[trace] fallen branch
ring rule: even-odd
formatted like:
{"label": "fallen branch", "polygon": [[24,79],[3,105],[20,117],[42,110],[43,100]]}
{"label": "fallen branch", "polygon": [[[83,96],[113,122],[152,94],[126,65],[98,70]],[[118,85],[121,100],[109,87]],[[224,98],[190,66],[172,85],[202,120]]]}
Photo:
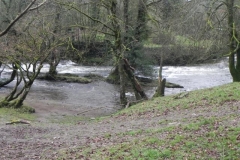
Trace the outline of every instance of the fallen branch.
{"label": "fallen branch", "polygon": [[15,121],[7,122],[6,125],[20,124],[30,124],[30,122],[25,120],[13,120]]}

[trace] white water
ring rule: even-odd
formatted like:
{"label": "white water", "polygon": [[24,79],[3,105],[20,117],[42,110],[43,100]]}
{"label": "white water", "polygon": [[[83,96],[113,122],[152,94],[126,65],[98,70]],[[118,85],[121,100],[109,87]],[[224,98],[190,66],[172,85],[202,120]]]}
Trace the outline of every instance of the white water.
{"label": "white water", "polygon": [[163,76],[170,82],[179,84],[183,86],[184,86],[184,90],[188,91],[200,89],[207,88],[224,84],[229,83],[232,81],[231,76],[229,72],[228,65],[226,61],[221,61],[221,62],[213,64],[208,64],[193,66],[173,67],[163,67]]}
{"label": "white water", "polygon": [[[184,86],[184,89],[166,89],[167,94],[175,93],[181,91],[188,91],[200,89],[207,88],[224,84],[229,83],[232,81],[229,71],[227,62],[223,60],[221,62],[213,64],[208,64],[192,66],[178,66],[180,67],[172,66],[167,66],[163,67],[163,75],[167,80],[169,82],[175,83]],[[98,74],[102,76],[107,77],[113,68],[112,66],[84,66],[78,65],[71,61],[62,61],[57,68],[58,73],[70,73],[80,75],[82,76],[88,74]],[[40,72],[44,73],[47,72],[49,68],[49,64],[45,64]],[[6,78],[11,70],[6,68],[2,75],[2,78]],[[48,85],[46,81],[36,81],[35,84],[41,86]],[[158,78],[158,71],[159,67],[154,67],[154,78]]]}
{"label": "white water", "polygon": [[[81,110],[85,107],[89,108],[93,107],[101,107],[103,106],[108,108],[108,113],[113,112],[118,108],[116,104],[119,99],[118,91],[118,87],[108,83],[104,82],[95,82],[88,84],[65,83],[63,82],[53,82],[36,80],[31,90],[29,97],[37,97],[41,100],[50,100],[55,101],[62,104],[71,104],[75,108]],[[177,83],[185,87],[182,89],[172,89],[166,88],[166,95],[187,91],[212,87],[232,82],[226,61],[222,61],[214,64],[208,64],[192,66],[185,66],[177,67],[169,66],[163,67],[163,75],[167,80],[168,82]],[[110,66],[81,66],[74,63],[70,61],[64,61],[59,64],[57,69],[58,73],[70,73],[80,75],[85,75],[90,73],[94,74],[98,74],[106,77],[111,71],[114,68]],[[152,96],[156,88],[144,88],[146,92],[149,96]],[[2,73],[2,78],[8,77],[11,70],[5,68],[5,72]],[[0,89],[0,93],[13,87],[14,83],[12,83],[7,86]],[[47,72],[50,65],[44,65],[41,72]],[[156,79],[159,67],[154,67],[154,76]],[[128,96],[132,96],[132,93],[127,93]]]}

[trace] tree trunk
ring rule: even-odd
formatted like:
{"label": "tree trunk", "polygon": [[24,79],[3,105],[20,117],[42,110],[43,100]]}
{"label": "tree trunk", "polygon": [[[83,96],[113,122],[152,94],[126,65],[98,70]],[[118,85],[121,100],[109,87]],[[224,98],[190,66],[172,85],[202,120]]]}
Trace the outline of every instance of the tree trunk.
{"label": "tree trunk", "polygon": [[129,30],[129,0],[125,0],[123,1],[124,11],[124,29],[125,27],[124,42],[126,46],[127,46],[130,40],[129,41],[130,36],[129,33],[130,35]]}
{"label": "tree trunk", "polygon": [[[56,75],[57,75],[57,70],[56,70],[58,63],[59,65],[60,59],[60,54],[59,54],[57,49],[56,49],[52,51],[50,59],[50,65],[49,72],[47,74],[47,78],[51,80],[54,80]],[[55,4],[55,13],[56,13],[54,21],[54,29],[53,31],[54,35],[52,37],[52,42],[56,41],[56,39],[55,35],[59,33],[61,31],[61,27],[60,22],[61,18],[60,16],[61,6],[57,4]]]}
{"label": "tree trunk", "polygon": [[124,61],[124,69],[128,76],[128,77],[130,80],[132,84],[134,90],[135,96],[137,100],[144,99],[148,99],[147,96],[143,90],[140,84],[136,78],[133,72],[134,70],[130,65],[127,60],[128,59],[123,59]]}
{"label": "tree trunk", "polygon": [[159,82],[159,84],[156,90],[156,92],[153,97],[163,97],[165,95],[165,91],[166,79],[164,78],[165,79],[161,79]]}
{"label": "tree trunk", "polygon": [[26,86],[25,85],[24,90],[19,99],[16,99],[14,103],[13,101],[13,108],[17,108],[16,109],[21,107],[23,104],[23,103],[27,96],[29,92],[32,85],[31,83],[31,85],[29,84],[31,86]]}
{"label": "tree trunk", "polygon": [[57,75],[57,70],[56,70],[58,65],[60,61],[60,58],[57,56],[59,56],[57,52],[57,50],[53,51],[51,54],[50,65],[49,70],[47,74],[47,79],[54,80],[55,80],[55,76]]}
{"label": "tree trunk", "polygon": [[163,62],[163,55],[162,53],[161,58],[159,70],[158,85],[158,86],[156,90],[156,94],[155,92],[154,97],[159,97],[160,95],[160,97],[164,96],[165,92],[166,79],[164,78],[162,78],[162,74]]}
{"label": "tree trunk", "polygon": [[16,76],[17,72],[17,68],[16,65],[12,64],[13,70],[11,74],[10,78],[2,82],[0,82],[0,87],[2,87],[12,82]]}
{"label": "tree trunk", "polygon": [[229,52],[229,68],[232,78],[233,78],[233,82],[240,82],[240,49],[238,43],[238,37],[236,28],[234,18],[234,0],[226,0],[227,9],[228,13],[228,24],[229,40],[230,44],[229,45],[230,54]]}
{"label": "tree trunk", "polygon": [[110,73],[106,79],[106,81],[112,84],[119,84],[119,78],[120,80],[119,75],[118,66],[116,66]]}
{"label": "tree trunk", "polygon": [[120,84],[120,102],[124,107],[127,103],[127,99],[126,96],[125,92],[126,94],[126,82],[124,72],[124,64],[123,60],[120,59],[118,63],[118,68],[119,76],[120,80],[119,78]]}
{"label": "tree trunk", "polygon": [[[42,61],[36,70],[32,73],[32,75],[29,74],[30,70],[29,69],[25,70],[24,70],[20,67],[17,66],[22,64],[15,64],[19,71],[19,73],[16,73],[17,77],[17,80],[15,86],[10,94],[6,96],[4,100],[0,102],[0,107],[5,107],[20,108],[23,104],[23,103],[27,96],[34,81],[40,73],[42,66],[43,68]],[[19,88],[21,82],[24,82],[24,86],[20,89]],[[36,68],[37,62],[37,60],[34,65],[33,63],[33,68]],[[34,111],[34,109],[30,109],[29,111]],[[26,76],[25,76],[23,72],[26,72]]]}
{"label": "tree trunk", "polygon": [[138,12],[137,21],[137,25],[135,29],[135,39],[140,42],[141,42],[145,39],[147,38],[147,10],[146,6],[147,0],[139,0]]}
{"label": "tree trunk", "polygon": [[127,99],[125,94],[126,92],[125,86],[126,88],[126,83],[124,71],[124,62],[122,58],[124,57],[123,45],[121,31],[120,25],[117,16],[117,0],[111,0],[111,6],[110,10],[112,15],[112,23],[114,34],[115,43],[114,46],[113,50],[117,61],[118,67],[119,76],[120,90],[120,103],[125,106],[127,103]]}

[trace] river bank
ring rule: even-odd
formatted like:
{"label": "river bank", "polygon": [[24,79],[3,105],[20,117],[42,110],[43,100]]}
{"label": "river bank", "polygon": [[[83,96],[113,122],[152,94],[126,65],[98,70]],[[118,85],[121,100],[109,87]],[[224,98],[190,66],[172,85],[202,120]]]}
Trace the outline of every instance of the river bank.
{"label": "river bank", "polygon": [[[147,101],[107,117],[98,119],[83,119],[77,116],[63,116],[60,120],[55,118],[39,121],[37,112],[31,117],[28,115],[16,114],[12,111],[3,111],[6,109],[0,109],[1,124],[0,127],[0,158],[3,160],[17,159],[21,160],[26,159],[120,159],[124,158],[135,159],[139,158],[148,159],[177,159],[175,158],[188,159],[238,159],[240,149],[238,136],[240,135],[240,102],[239,83],[233,83],[223,86],[190,92],[188,96],[178,99],[174,99],[174,96],[168,96]],[[24,119],[30,121],[30,125],[18,124],[20,125],[5,125],[5,123],[18,118]],[[56,107],[56,104],[49,103],[48,108]],[[40,108],[43,103],[38,103]]]}

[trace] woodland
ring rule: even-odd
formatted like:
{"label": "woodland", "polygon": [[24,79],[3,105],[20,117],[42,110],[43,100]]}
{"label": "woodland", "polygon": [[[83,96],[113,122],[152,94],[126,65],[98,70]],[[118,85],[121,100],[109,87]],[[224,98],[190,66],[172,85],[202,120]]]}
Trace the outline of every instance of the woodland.
{"label": "woodland", "polygon": [[[236,0],[0,0],[0,160],[49,160],[88,159],[104,160],[108,159],[119,160],[196,159],[204,159],[239,160],[240,152],[240,48],[239,27],[240,1]],[[171,78],[164,76],[167,73],[174,75],[174,83],[191,85],[190,77],[194,79],[194,88],[190,90],[180,89],[180,93],[166,94],[168,87],[177,87],[182,89],[183,86],[167,82]],[[110,68],[106,76],[90,73],[85,76],[78,74],[83,70],[93,66],[95,70]],[[154,95],[149,97],[148,86]],[[198,88],[202,84],[209,87]],[[190,69],[192,72],[183,72]],[[62,72],[63,65],[66,70]]]}
{"label": "woodland", "polygon": [[163,96],[166,81],[162,76],[162,65],[181,65],[196,64],[208,62],[226,57],[229,59],[229,69],[234,82],[240,81],[240,54],[238,32],[238,23],[237,19],[238,11],[238,1],[231,0],[219,1],[204,0],[202,1],[193,0],[189,1],[181,0],[140,0],[136,1],[124,0],[69,0],[65,1],[57,0],[50,1],[46,0],[22,0],[18,1],[8,0],[1,0],[0,5],[1,14],[0,19],[1,54],[0,59],[2,68],[7,67],[12,69],[11,76],[7,79],[1,80],[1,88],[16,79],[16,83],[11,92],[1,101],[0,106],[5,107],[21,108],[34,82],[38,77],[44,64],[50,64],[48,73],[40,78],[50,80],[54,80],[60,78],[57,72],[57,66],[61,60],[71,60],[77,63],[85,65],[112,65],[116,68],[108,75],[107,81],[114,83],[119,84],[120,103],[127,106],[128,102],[126,95],[126,84],[130,83],[134,91],[136,100],[143,100],[148,99],[134,73],[136,70],[146,74],[151,74],[151,65],[160,65],[157,93],[156,96]]}

